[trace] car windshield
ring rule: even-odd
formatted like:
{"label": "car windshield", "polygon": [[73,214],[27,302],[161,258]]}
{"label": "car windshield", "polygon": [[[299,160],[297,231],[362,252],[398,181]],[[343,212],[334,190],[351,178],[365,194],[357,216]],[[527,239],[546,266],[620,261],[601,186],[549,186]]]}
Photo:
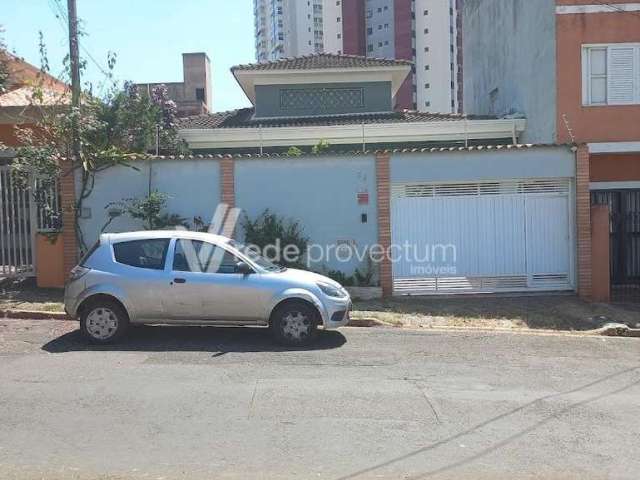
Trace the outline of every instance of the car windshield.
{"label": "car windshield", "polygon": [[274,272],[287,270],[286,268],[278,265],[270,261],[258,253],[255,248],[249,247],[245,245],[234,240],[230,240],[228,244],[235,249],[245,256],[249,258],[253,263],[266,270]]}

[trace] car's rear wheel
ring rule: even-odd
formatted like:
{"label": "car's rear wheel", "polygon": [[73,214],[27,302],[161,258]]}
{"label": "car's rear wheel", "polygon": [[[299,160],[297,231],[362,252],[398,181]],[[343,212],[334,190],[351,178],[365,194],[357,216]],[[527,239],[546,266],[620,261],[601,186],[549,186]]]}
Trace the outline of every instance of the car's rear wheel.
{"label": "car's rear wheel", "polygon": [[87,306],[83,308],[80,318],[80,327],[81,331],[86,338],[93,343],[100,344],[107,344],[115,342],[124,335],[129,326],[129,320],[126,311],[116,302],[104,299],[91,301]]}
{"label": "car's rear wheel", "polygon": [[279,343],[290,346],[302,346],[311,343],[317,336],[317,327],[319,322],[318,313],[314,307],[303,301],[290,301],[281,305],[275,309],[271,317],[270,327],[275,340]]}

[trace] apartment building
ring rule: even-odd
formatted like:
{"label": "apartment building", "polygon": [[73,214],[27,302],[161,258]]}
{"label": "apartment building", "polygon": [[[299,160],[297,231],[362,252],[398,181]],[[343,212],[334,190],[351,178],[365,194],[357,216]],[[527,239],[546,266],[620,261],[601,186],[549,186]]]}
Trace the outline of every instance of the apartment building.
{"label": "apartment building", "polygon": [[398,93],[396,108],[443,113],[459,112],[461,108],[459,45],[461,39],[458,13],[462,0],[254,0],[256,44],[256,59],[261,62],[324,52],[414,61],[413,71]]}
{"label": "apartment building", "polygon": [[640,4],[634,1],[598,2],[591,0],[546,0],[507,2],[500,0],[465,0],[463,12],[464,50],[464,105],[466,113],[523,116],[528,119],[523,141],[541,143],[571,143],[577,150],[575,190],[577,226],[579,291],[583,297],[604,301],[610,298],[632,297],[640,301],[640,160]]}

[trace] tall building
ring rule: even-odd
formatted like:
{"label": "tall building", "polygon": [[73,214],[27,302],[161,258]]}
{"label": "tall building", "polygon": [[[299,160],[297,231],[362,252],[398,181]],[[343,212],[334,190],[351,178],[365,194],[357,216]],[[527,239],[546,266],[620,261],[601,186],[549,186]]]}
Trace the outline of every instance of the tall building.
{"label": "tall building", "polygon": [[259,62],[273,61],[285,57],[291,57],[327,52],[339,53],[342,49],[342,16],[341,0],[254,0],[255,33],[256,39],[256,57]]}
{"label": "tall building", "polygon": [[322,53],[348,54],[380,58],[389,58],[414,61],[413,70],[396,96],[396,108],[445,113],[461,111],[461,52],[458,47],[461,40],[458,11],[463,0],[254,0],[256,43],[256,57],[259,62],[272,61],[280,58]]}

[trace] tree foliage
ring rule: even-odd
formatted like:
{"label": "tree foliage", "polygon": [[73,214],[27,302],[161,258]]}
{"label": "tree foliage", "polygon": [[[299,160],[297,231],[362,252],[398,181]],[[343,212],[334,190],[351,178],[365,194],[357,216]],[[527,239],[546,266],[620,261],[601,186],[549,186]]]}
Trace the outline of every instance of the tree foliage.
{"label": "tree foliage", "polygon": [[8,71],[6,55],[6,45],[4,42],[3,32],[5,32],[1,24],[0,27],[0,95],[6,92],[8,77]]}
{"label": "tree foliage", "polygon": [[[110,73],[106,77],[110,85],[105,94],[97,95],[84,91],[79,109],[69,106],[70,92],[65,92],[52,102],[49,94],[45,94],[46,85],[43,79],[33,86],[32,106],[38,113],[34,126],[17,128],[17,133],[20,145],[17,149],[12,168],[14,178],[19,182],[26,182],[32,173],[43,179],[43,187],[47,187],[47,181],[53,182],[61,175],[79,175],[80,185],[75,206],[76,230],[80,246],[83,251],[86,247],[78,222],[84,200],[90,196],[95,184],[97,173],[116,165],[130,166],[131,159],[156,151],[156,146],[160,154],[181,154],[187,152],[186,144],[178,138],[176,126],[177,109],[175,103],[169,99],[166,87],[162,85],[153,88],[150,92],[142,91],[132,83],[126,82],[121,86],[112,80],[114,76]],[[78,124],[81,149],[80,159],[72,157],[72,144],[74,119]],[[47,74],[48,64],[45,45],[41,40],[42,72]],[[111,73],[115,65],[115,56],[110,53],[107,64]]]}

